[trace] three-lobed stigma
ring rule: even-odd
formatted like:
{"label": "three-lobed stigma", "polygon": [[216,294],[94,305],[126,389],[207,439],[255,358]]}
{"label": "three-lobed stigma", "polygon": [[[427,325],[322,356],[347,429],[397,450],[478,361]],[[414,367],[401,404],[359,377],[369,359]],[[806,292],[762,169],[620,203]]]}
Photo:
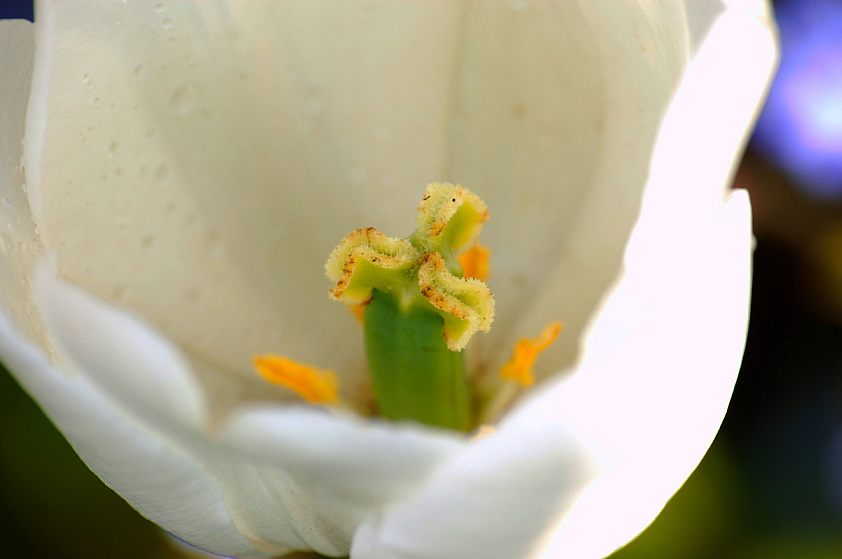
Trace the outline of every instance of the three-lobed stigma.
{"label": "three-lobed stigma", "polygon": [[404,307],[415,305],[425,308],[424,301],[429,304],[429,310],[440,315],[444,324],[442,331],[449,349],[460,352],[477,331],[488,331],[493,321],[494,301],[489,289],[482,280],[464,276],[462,267],[453,252],[476,238],[488,216],[487,208],[480,198],[463,187],[442,183],[435,183],[428,186],[418,209],[417,229],[408,239],[390,238],[373,228],[358,229],[343,238],[331,254],[325,266],[327,275],[335,284],[330,293],[335,300],[355,304],[371,300],[374,291],[396,294]]}
{"label": "three-lobed stigma", "polygon": [[454,253],[475,239],[488,217],[486,205],[479,197],[458,185],[435,183],[428,186],[419,206],[416,231],[406,239],[388,237],[373,228],[358,229],[341,240],[330,256],[325,267],[328,276],[334,283],[330,297],[358,308],[360,303],[366,303],[363,312],[367,359],[374,397],[380,414],[391,419],[409,419],[436,426],[464,430],[472,426],[472,403],[462,350],[477,331],[489,331],[494,318],[494,301],[487,284],[475,277],[466,277]]}

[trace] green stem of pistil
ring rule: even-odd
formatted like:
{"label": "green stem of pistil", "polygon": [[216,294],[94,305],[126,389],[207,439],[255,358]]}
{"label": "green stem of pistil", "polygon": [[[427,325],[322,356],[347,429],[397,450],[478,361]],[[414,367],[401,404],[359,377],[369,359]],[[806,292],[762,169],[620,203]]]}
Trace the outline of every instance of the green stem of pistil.
{"label": "green stem of pistil", "polygon": [[375,398],[381,415],[394,420],[414,420],[428,425],[467,431],[470,427],[471,407],[463,356],[447,348],[443,333],[443,319],[423,300],[414,299],[404,305],[399,295],[375,290],[365,312],[365,338],[369,367]]}

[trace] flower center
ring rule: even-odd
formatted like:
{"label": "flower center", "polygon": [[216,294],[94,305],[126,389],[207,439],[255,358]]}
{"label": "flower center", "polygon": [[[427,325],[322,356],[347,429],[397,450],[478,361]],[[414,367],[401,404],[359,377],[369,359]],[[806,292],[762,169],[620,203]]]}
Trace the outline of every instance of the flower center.
{"label": "flower center", "polygon": [[[357,229],[341,240],[325,264],[326,274],[334,283],[329,296],[346,304],[363,324],[368,368],[378,414],[393,420],[411,420],[433,426],[466,431],[476,426],[482,399],[496,401],[499,393],[513,391],[492,389],[490,398],[471,390],[462,351],[477,331],[489,331],[494,317],[494,301],[487,284],[489,251],[478,245],[472,246],[457,259],[456,253],[474,242],[489,214],[481,198],[458,185],[435,183],[428,186],[420,204],[416,231],[406,239],[388,237],[373,228]],[[336,401],[336,383],[334,374],[272,355],[255,357],[255,367],[268,381],[286,386],[312,403],[330,403]],[[553,322],[536,340],[520,340],[510,361],[501,369],[501,377],[527,386],[532,383],[531,369],[537,355],[553,342],[562,325]]]}

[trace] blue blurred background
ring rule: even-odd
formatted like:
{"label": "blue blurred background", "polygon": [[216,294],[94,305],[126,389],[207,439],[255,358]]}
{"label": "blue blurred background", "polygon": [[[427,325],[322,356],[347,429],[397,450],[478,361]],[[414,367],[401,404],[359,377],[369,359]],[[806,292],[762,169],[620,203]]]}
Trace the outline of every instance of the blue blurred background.
{"label": "blue blurred background", "polygon": [[[615,559],[650,558],[842,559],[842,0],[788,0],[776,2],[782,49],[781,69],[734,184],[751,192],[757,241],[751,323],[743,367],[724,426],[704,462],[649,530],[616,555]],[[176,558],[189,556],[106,488],[84,466],[35,405],[6,373],[0,371],[0,518],[0,558]],[[30,1],[0,0],[0,18],[33,18]]]}

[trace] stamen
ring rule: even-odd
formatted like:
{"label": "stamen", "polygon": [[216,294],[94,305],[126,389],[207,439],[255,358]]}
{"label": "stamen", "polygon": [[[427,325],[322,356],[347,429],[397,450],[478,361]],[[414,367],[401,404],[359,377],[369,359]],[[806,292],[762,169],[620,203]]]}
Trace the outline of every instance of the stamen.
{"label": "stamen", "polygon": [[526,338],[522,339],[516,344],[511,360],[500,369],[500,376],[505,379],[517,381],[524,386],[529,386],[533,384],[534,380],[532,369],[537,356],[554,342],[562,327],[561,322],[554,322],[547,325],[537,338],[530,339]]}
{"label": "stamen", "polygon": [[254,356],[253,365],[263,378],[271,383],[283,386],[292,390],[308,402],[314,404],[329,404],[338,402],[338,380],[334,372],[329,370],[324,370],[314,367],[297,363],[287,358],[271,354]]}
{"label": "stamen", "polygon": [[495,434],[497,430],[494,426],[486,424],[481,424],[474,432],[470,439],[471,439],[471,442],[475,443],[485,438]]}
{"label": "stamen", "polygon": [[346,305],[349,311],[354,317],[358,322],[361,326],[364,322],[365,310],[368,305],[370,301],[366,301],[356,304],[352,304]]}
{"label": "stamen", "polygon": [[490,250],[483,245],[477,244],[469,249],[459,257],[459,262],[462,267],[464,277],[469,278],[473,278],[485,282],[489,275],[489,268]]}
{"label": "stamen", "polygon": [[333,284],[330,296],[346,304],[363,325],[372,394],[379,414],[390,419],[417,421],[428,425],[465,431],[472,427],[472,401],[464,356],[459,353],[477,330],[489,331],[494,315],[494,302],[489,289],[478,277],[487,275],[487,252],[468,251],[471,262],[462,267],[455,256],[470,246],[489,214],[484,202],[468,190],[456,185],[436,183],[428,186],[420,206],[416,229],[407,239],[389,238],[372,228],[359,229],[342,239],[330,256],[324,268]]}

